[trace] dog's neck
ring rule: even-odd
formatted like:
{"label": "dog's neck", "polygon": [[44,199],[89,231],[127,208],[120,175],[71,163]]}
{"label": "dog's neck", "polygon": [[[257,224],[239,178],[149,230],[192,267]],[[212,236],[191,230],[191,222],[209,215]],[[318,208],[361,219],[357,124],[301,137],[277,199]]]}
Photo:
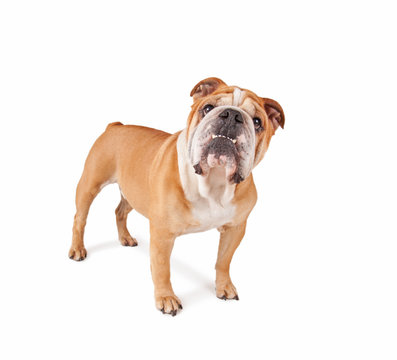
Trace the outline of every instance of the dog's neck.
{"label": "dog's neck", "polygon": [[205,176],[196,174],[188,156],[187,143],[186,139],[187,139],[186,129],[179,134],[177,142],[177,146],[179,173],[182,185],[186,198],[192,203],[206,199],[210,204],[225,206],[233,199],[236,185],[231,183],[227,178],[225,168],[219,167],[210,169],[209,174]]}

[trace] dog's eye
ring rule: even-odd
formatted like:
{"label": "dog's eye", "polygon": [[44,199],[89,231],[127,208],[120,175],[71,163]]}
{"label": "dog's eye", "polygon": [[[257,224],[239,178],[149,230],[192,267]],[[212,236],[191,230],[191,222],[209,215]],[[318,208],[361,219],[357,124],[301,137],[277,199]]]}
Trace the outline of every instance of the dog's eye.
{"label": "dog's eye", "polygon": [[256,131],[259,131],[261,129],[262,125],[261,119],[257,118],[253,118],[253,120],[254,126]]}
{"label": "dog's eye", "polygon": [[204,115],[208,114],[213,108],[214,110],[214,106],[213,106],[209,104],[208,104],[204,106],[202,110],[203,110]]}

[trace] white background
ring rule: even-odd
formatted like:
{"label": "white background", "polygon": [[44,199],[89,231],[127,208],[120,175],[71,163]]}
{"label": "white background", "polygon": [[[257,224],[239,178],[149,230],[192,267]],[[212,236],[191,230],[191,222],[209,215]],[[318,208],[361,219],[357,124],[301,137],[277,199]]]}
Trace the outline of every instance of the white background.
{"label": "white background", "polygon": [[[194,1],[13,1],[0,2],[0,145],[1,163],[0,358],[5,359],[213,359],[397,359],[396,128],[396,21],[392,1]],[[118,244],[114,212],[119,200],[117,185],[106,187],[92,205],[86,232],[87,260],[78,263],[68,259],[74,208],[74,193],[89,148],[110,121],[147,125],[171,132],[183,128],[191,106],[190,90],[199,80],[212,75],[280,102],[286,113],[286,129],[278,131],[263,162],[253,171],[260,199],[249,220],[247,233],[232,262],[232,276],[241,300],[225,302],[215,298],[214,281],[218,233],[214,231],[178,238],[172,257],[172,281],[185,309],[173,319],[155,310],[149,264],[149,233],[147,220],[132,212],[129,219],[129,229],[139,242],[138,248],[124,248]]]}

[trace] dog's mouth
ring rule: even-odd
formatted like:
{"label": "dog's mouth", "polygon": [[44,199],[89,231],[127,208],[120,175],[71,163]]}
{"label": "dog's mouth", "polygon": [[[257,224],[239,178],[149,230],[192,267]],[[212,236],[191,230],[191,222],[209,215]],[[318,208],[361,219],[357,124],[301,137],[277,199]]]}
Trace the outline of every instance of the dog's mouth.
{"label": "dog's mouth", "polygon": [[217,138],[221,137],[219,138],[224,138],[233,142],[233,144],[236,144],[237,140],[238,139],[233,139],[227,136],[218,134],[219,135],[214,135],[213,133],[212,138],[213,139]]}
{"label": "dog's mouth", "polygon": [[238,149],[239,147],[239,143],[237,138],[232,138],[228,136],[220,134],[212,134],[202,148],[201,160],[196,164],[194,166],[195,173],[199,175],[207,175],[212,168],[224,168],[227,179],[234,183],[238,183],[244,180],[239,172],[240,154]]}

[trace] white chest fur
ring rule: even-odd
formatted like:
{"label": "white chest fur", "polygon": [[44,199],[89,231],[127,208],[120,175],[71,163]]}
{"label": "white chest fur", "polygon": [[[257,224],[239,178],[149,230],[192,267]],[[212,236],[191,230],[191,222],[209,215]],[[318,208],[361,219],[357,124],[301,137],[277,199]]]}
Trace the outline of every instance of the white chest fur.
{"label": "white chest fur", "polygon": [[198,182],[198,194],[193,195],[194,194],[188,194],[189,198],[191,195],[194,197],[190,199],[192,206],[192,216],[201,224],[196,228],[190,229],[193,231],[203,231],[219,227],[227,223],[231,222],[235,214],[235,206],[231,203],[234,196],[235,185],[230,185],[227,181],[226,183],[225,169],[214,168],[206,178],[199,177]]}
{"label": "white chest fur", "polygon": [[186,135],[184,130],[179,136],[177,145],[178,149],[178,161],[180,177],[185,195],[192,205],[192,216],[197,224],[187,229],[187,232],[197,232],[217,228],[232,221],[235,214],[235,207],[232,203],[236,184],[231,184],[226,180],[225,168],[212,168],[208,176],[204,177],[196,175],[192,166],[188,160],[186,148]]}

